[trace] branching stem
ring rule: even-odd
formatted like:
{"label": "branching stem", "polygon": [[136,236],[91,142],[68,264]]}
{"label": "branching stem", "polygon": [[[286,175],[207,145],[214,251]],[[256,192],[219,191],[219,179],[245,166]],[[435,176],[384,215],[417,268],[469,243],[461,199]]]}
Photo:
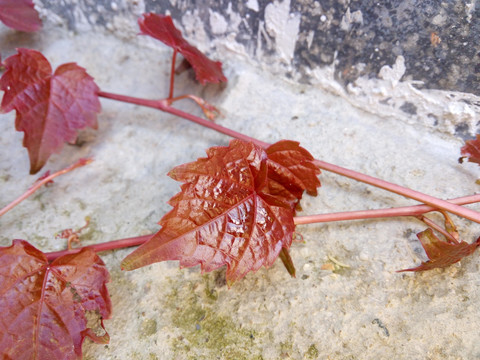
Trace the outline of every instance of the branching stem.
{"label": "branching stem", "polygon": [[476,222],[480,224],[480,213],[476,211],[462,207],[417,191],[395,184],[367,175],[319,160],[316,160],[316,164],[322,169],[362,182],[378,187],[383,189],[418,201],[436,208],[441,209]]}
{"label": "branching stem", "polygon": [[[436,210],[435,208],[425,205],[418,205],[414,206],[393,208],[347,212],[295,217],[294,222],[296,225],[347,220],[358,220],[362,219],[407,216],[421,216],[422,214]],[[128,247],[137,246],[142,244],[151,238],[153,234],[142,236],[129,238],[102,243],[88,246],[96,252],[100,252]],[[480,202],[480,194],[468,196],[448,200],[449,202],[461,205]],[[82,248],[52,252],[46,254],[49,261],[52,261],[58,257],[68,254],[79,252]]]}
{"label": "branching stem", "polygon": [[454,243],[454,244],[458,244],[458,240],[451,234],[448,232],[441,226],[437,224],[432,220],[422,215],[418,215],[417,218],[431,228],[436,231],[443,235],[448,241]]}
{"label": "branching stem", "polygon": [[[470,209],[465,208],[414,190],[345,168],[316,159],[316,164],[322,169],[328,171],[395,193],[418,201],[431,206],[435,208],[447,211],[475,222],[480,223],[480,213]],[[158,109],[175,115],[235,138],[252,142],[263,147],[269,147],[268,143],[259,140],[198,117],[169,106],[168,100],[153,100],[143,99],[109,93],[101,91],[97,94],[102,97],[125,102]]]}
{"label": "branching stem", "polygon": [[52,261],[59,257],[64,255],[78,253],[84,248],[89,248],[93,250],[98,253],[100,252],[136,246],[143,244],[151,238],[153,234],[141,236],[136,237],[128,238],[101,243],[79,248],[72,249],[46,253],[47,259],[50,261]]}
{"label": "branching stem", "polygon": [[254,143],[262,147],[269,147],[268,143],[258,140],[247,135],[242,134],[230,129],[210,121],[185,112],[168,105],[168,99],[158,100],[150,100],[115,94],[99,91],[98,96],[124,102],[157,109],[188,120],[226,135],[232,137]]}
{"label": "branching stem", "polygon": [[[428,205],[416,205],[412,206],[398,207],[393,208],[368,210],[341,212],[302,216],[295,217],[294,220],[296,225],[340,221],[344,221],[392,217],[409,216],[418,216],[432,211],[436,211],[437,209]],[[473,195],[446,200],[450,203],[460,205],[470,204],[480,202],[480,194]]]}

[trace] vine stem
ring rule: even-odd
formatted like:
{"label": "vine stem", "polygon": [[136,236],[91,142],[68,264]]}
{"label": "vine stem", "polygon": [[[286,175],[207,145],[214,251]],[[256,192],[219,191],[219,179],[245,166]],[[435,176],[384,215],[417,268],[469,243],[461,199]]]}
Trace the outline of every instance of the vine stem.
{"label": "vine stem", "polygon": [[448,241],[454,244],[459,244],[459,243],[455,237],[439,225],[430,219],[422,215],[417,216],[417,218],[423,222],[429,227],[443,235],[447,240]]}
{"label": "vine stem", "polygon": [[0,217],[24,200],[30,196],[34,193],[41,187],[51,181],[55,178],[59,176],[67,173],[79,167],[84,166],[92,162],[94,160],[90,158],[82,158],[75,163],[68,167],[38,180],[23,194],[0,210]]}
{"label": "vine stem", "polygon": [[[332,164],[319,160],[314,161],[321,169],[331,172],[386,190],[420,202],[442,210],[447,211],[475,222],[480,223],[480,213],[476,211],[466,208],[460,206],[402,186],[395,184],[364,174]],[[153,108],[172,114],[224,134],[242,140],[252,142],[264,148],[268,147],[270,144],[235,131],[212,122],[172,107],[168,103],[168,99],[160,100],[151,100],[121,95],[99,91],[98,96],[120,101]]]}
{"label": "vine stem", "polygon": [[[436,208],[426,205],[416,205],[410,206],[385,209],[380,209],[357,211],[344,212],[294,217],[294,221],[295,225],[299,225],[326,222],[349,220],[356,220],[374,218],[396,217],[403,216],[420,216],[426,213],[437,210]],[[91,249],[96,252],[100,252],[141,245],[150,239],[154,234],[147,235],[122,239],[103,243],[96,244],[86,247]],[[462,205],[480,202],[480,194],[461,197],[448,200],[450,203]],[[59,251],[46,253],[47,259],[52,261],[61,256],[77,253],[85,247]]]}
{"label": "vine stem", "polygon": [[[302,216],[298,216],[294,218],[295,225],[340,221],[360,220],[365,219],[382,218],[406,216],[419,216],[432,211],[436,211],[436,208],[428,205],[413,205],[415,206],[410,206],[382,209],[354,211],[332,213]],[[447,200],[450,203],[458,205],[472,204],[473,203],[480,202],[480,194],[474,194],[476,195],[465,196]]]}
{"label": "vine stem", "polygon": [[480,213],[476,211],[462,207],[417,191],[395,184],[361,173],[319,160],[315,160],[315,163],[322,169],[362,182],[378,187],[383,189],[418,201],[436,208],[447,211],[480,224]]}
{"label": "vine stem", "polygon": [[116,240],[108,242],[101,243],[79,248],[68,250],[64,250],[53,252],[46,253],[47,261],[52,261],[59,257],[64,255],[77,253],[81,251],[82,249],[87,248],[91,249],[96,252],[100,252],[130,247],[137,246],[142,244],[149,240],[154,234],[147,235],[135,237]]}
{"label": "vine stem", "polygon": [[169,99],[155,100],[151,100],[121,95],[99,91],[98,96],[110,99],[138,105],[157,109],[185,119],[214,130],[220,133],[242,140],[255,143],[257,145],[265,148],[271,144],[264,142],[222,126],[210,121],[185,112],[175,108],[169,105]]}

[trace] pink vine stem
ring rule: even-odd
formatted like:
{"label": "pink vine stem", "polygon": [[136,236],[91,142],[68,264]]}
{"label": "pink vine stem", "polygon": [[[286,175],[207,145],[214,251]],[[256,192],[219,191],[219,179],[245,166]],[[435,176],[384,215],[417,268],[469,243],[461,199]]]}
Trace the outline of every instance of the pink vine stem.
{"label": "pink vine stem", "polygon": [[24,200],[30,196],[35,192],[41,187],[51,181],[55,178],[59,176],[67,173],[79,167],[87,165],[94,160],[90,158],[85,159],[81,159],[75,163],[68,167],[52,174],[46,177],[42,178],[36,182],[23,194],[6,206],[0,210],[0,216],[3,216],[7,212]]}
{"label": "pink vine stem", "polygon": [[[359,220],[373,218],[380,218],[406,216],[419,216],[428,212],[436,211],[436,208],[426,205],[409,206],[385,209],[366,210],[334,213],[294,217],[294,223],[297,225],[348,220]],[[137,246],[142,244],[149,240],[155,234],[151,234],[142,236],[127,238],[103,243],[95,244],[87,247],[97,252],[107,251],[121,248]],[[466,196],[448,200],[451,203],[461,205],[475,203],[480,201],[480,194]],[[52,252],[46,254],[48,260],[52,261],[61,256],[79,252],[82,248]]]}
{"label": "pink vine stem", "polygon": [[417,217],[420,221],[424,222],[427,226],[440,233],[447,239],[447,241],[458,245],[459,243],[457,239],[451,234],[442,227],[430,219],[422,215],[417,216]]}
{"label": "pink vine stem", "polygon": [[154,234],[147,235],[129,238],[121,239],[103,243],[96,244],[84,247],[68,250],[64,250],[53,252],[46,253],[47,261],[52,261],[61,256],[69,254],[73,254],[78,252],[85,248],[89,248],[96,252],[100,252],[130,247],[137,246],[142,244],[149,240]]}
{"label": "pink vine stem", "polygon": [[[294,221],[296,225],[340,221],[361,220],[366,219],[383,218],[405,216],[418,216],[432,211],[436,211],[436,208],[428,205],[413,205],[415,206],[410,206],[382,209],[367,210],[342,212],[323,214],[300,216],[295,217]],[[480,194],[474,194],[476,195],[465,196],[447,200],[450,203],[458,205],[465,205],[480,202]]]}
{"label": "pink vine stem", "polygon": [[[475,222],[480,223],[480,213],[476,211],[451,203],[411,189],[345,168],[319,160],[314,161],[321,169],[359,181],[415,200],[441,210],[447,211]],[[97,95],[105,98],[153,108],[172,114],[229,136],[254,143],[264,148],[269,146],[270,144],[240,133],[212,122],[172,107],[168,103],[168,99],[160,100],[151,100],[109,93],[101,91]]]}

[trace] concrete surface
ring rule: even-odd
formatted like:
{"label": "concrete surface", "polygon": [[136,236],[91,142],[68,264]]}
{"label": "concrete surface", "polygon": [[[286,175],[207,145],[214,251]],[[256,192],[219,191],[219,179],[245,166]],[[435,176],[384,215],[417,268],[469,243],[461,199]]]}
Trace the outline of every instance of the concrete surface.
{"label": "concrete surface", "polygon": [[[395,272],[426,260],[415,234],[426,227],[414,218],[346,222],[301,226],[296,229],[305,241],[294,243],[290,251],[297,270],[297,278],[290,278],[280,261],[247,277],[228,290],[222,269],[205,275],[197,268],[180,270],[175,262],[158,263],[132,272],[120,272],[119,263],[132,250],[128,249],[101,254],[113,278],[109,286],[115,314],[106,324],[111,337],[110,345],[84,344],[84,359],[379,359],[473,359],[479,357],[478,326],[480,296],[478,275],[480,264],[477,254],[447,269],[415,274]],[[312,84],[300,84],[265,69],[262,65],[224,46],[211,56],[222,61],[229,81],[226,88],[197,86],[187,72],[178,77],[176,92],[199,94],[223,110],[219,123],[270,143],[285,138],[297,140],[316,157],[446,199],[478,192],[479,168],[474,164],[457,164],[462,142],[455,130],[460,123],[476,124],[479,112],[461,99],[480,100],[473,94],[436,90],[418,90],[402,77],[402,58],[397,56],[372,79],[360,77],[348,88],[335,81],[333,66],[315,69]],[[85,215],[92,217],[92,224],[81,239],[84,245],[149,233],[158,229],[156,222],[169,210],[168,199],[180,190],[178,184],[164,175],[174,166],[201,157],[207,147],[228,144],[229,138],[164,113],[103,99],[98,131],[84,133],[82,146],[66,146],[61,154],[53,156],[45,169],[58,170],[81,157],[94,156],[95,162],[57,180],[55,185],[44,189],[1,218],[0,246],[8,246],[15,237],[25,239],[44,251],[64,249],[65,241],[53,237],[61,229],[82,227]],[[167,96],[171,51],[160,43],[136,35],[135,22],[126,24],[120,37],[108,31],[72,31],[49,19],[44,30],[31,36],[0,27],[0,46],[3,58],[13,53],[16,46],[40,49],[55,67],[71,60],[86,68],[103,91],[154,98]],[[416,202],[323,171],[319,197],[304,197],[302,214],[401,206]],[[38,176],[29,176],[27,152],[21,147],[22,134],[14,131],[14,113],[1,115],[0,204],[5,204],[28,187]],[[478,237],[480,226],[455,217],[463,239],[470,242]],[[382,96],[399,108],[406,100],[419,108],[415,117],[379,106]],[[200,115],[196,106],[187,102],[178,107]],[[436,121],[426,115],[430,112],[436,116]]]}

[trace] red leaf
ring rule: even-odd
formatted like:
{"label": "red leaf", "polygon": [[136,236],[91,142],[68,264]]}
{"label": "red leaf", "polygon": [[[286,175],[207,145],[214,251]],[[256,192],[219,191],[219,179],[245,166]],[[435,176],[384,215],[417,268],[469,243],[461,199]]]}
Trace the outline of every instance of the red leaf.
{"label": "red leaf", "polygon": [[64,142],[75,142],[78,130],[89,126],[96,129],[97,125],[96,113],[100,112],[100,103],[97,95],[98,87],[84,69],[73,63],[64,64],[58,67],[54,74],[48,60],[38,51],[26,49],[18,49],[18,54],[5,59],[6,71],[0,80],[0,89],[5,91],[1,105],[3,113],[16,109],[16,129],[25,133],[23,144],[28,150],[31,164],[30,173],[33,174],[39,171],[52,153],[60,151]]}
{"label": "red leaf", "polygon": [[106,285],[109,280],[109,275],[102,260],[91,250],[85,249],[76,254],[61,257],[49,264],[45,255],[24,240],[14,240],[12,246],[0,248],[0,314],[0,354],[2,359],[63,359],[80,359],[82,355],[81,345],[86,336],[98,343],[108,343],[109,338],[107,333],[103,336],[97,336],[87,325],[86,312],[98,312],[103,319],[109,319],[111,312],[111,304]]}
{"label": "red leaf", "polygon": [[266,151],[268,158],[267,162],[268,166],[268,193],[282,199],[295,209],[302,197],[304,191],[313,196],[317,196],[317,188],[321,185],[318,176],[320,172],[319,168],[313,163],[314,159],[312,155],[305,149],[299,146],[298,142],[287,140],[282,140],[268,147]]}
{"label": "red leaf", "polygon": [[[203,271],[211,271],[227,264],[227,280],[229,284],[243,277],[250,271],[257,271],[261,266],[270,267],[283,249],[289,250],[294,230],[293,209],[285,203],[283,195],[268,194],[268,164],[273,163],[266,151],[254,144],[234,139],[228,147],[215,147],[207,150],[208,157],[174,168],[169,174],[173,179],[183,182],[182,191],[173,197],[168,203],[174,208],[160,220],[161,230],[148,241],[123,260],[122,269],[131,270],[156,262],[168,260],[179,260],[182,267],[190,267],[200,264]],[[270,152],[276,155],[275,164],[289,164],[288,159],[283,159],[274,144]],[[299,150],[298,143],[281,142],[278,148],[293,147],[295,153]],[[284,151],[283,157],[292,155]],[[287,190],[289,185],[281,184]],[[290,179],[286,176],[278,179]]]}
{"label": "red leaf", "polygon": [[459,159],[459,162],[463,162],[464,157],[467,157],[469,162],[474,162],[480,165],[480,134],[477,134],[476,139],[466,141],[465,145],[461,148],[461,154],[464,156]]}
{"label": "red leaf", "polygon": [[422,262],[418,267],[398,271],[400,272],[409,271],[415,271],[415,272],[447,267],[459,261],[465,257],[472,254],[480,244],[480,238],[478,238],[476,242],[469,244],[463,241],[457,243],[442,241],[434,234],[432,229],[428,227],[428,229],[418,234],[417,235],[429,259],[428,261]]}
{"label": "red leaf", "polygon": [[215,62],[206,57],[202,52],[188,43],[183,37],[180,31],[174,25],[171,17],[152,13],[143,14],[143,15],[138,21],[142,34],[150,36],[161,41],[183,55],[186,60],[192,65],[196,74],[196,78],[202,85],[208,82],[213,83],[226,82],[227,80],[222,71],[222,66],[221,62]]}
{"label": "red leaf", "polygon": [[29,32],[33,32],[39,30],[42,24],[38,14],[34,7],[33,0],[0,0],[0,19],[5,25],[17,30]]}

